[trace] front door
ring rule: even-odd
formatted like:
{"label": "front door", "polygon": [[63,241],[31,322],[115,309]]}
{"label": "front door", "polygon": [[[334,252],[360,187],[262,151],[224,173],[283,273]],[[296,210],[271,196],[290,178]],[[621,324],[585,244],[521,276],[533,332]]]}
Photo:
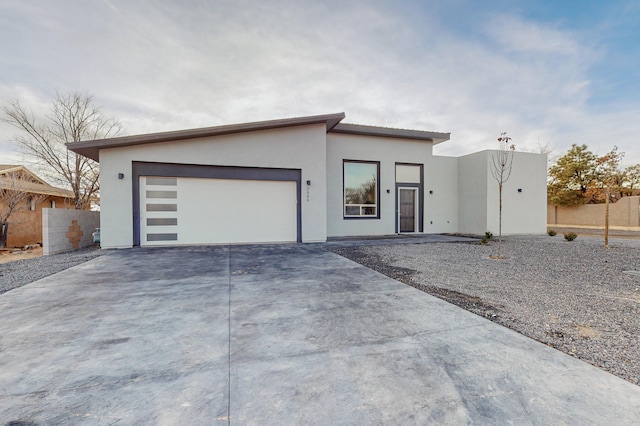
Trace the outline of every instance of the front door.
{"label": "front door", "polygon": [[398,220],[400,233],[412,233],[417,231],[417,188],[398,188],[399,192],[398,196],[399,202],[399,207],[398,212],[399,216]]}

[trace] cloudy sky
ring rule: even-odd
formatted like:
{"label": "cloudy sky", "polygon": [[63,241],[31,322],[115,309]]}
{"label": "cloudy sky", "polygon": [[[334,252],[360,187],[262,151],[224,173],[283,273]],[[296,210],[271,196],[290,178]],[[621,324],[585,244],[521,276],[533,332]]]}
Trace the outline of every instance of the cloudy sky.
{"label": "cloudy sky", "polygon": [[[436,147],[436,155],[459,155],[498,146],[497,137],[506,130],[520,150],[536,151],[545,144],[561,154],[573,143],[585,144],[601,155],[617,145],[627,153],[625,164],[640,163],[640,3],[636,0],[521,0],[363,0],[315,1],[293,0],[0,0],[0,101],[18,99],[37,113],[45,111],[56,92],[89,92],[105,113],[122,121],[126,135],[328,113],[346,112],[345,122],[381,126],[451,132],[451,140]],[[11,140],[16,130],[0,123],[0,163],[20,161]]]}

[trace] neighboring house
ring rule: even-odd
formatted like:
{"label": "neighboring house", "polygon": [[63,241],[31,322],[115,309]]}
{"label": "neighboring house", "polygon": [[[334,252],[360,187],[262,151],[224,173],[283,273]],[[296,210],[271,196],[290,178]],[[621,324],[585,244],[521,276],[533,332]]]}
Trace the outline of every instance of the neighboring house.
{"label": "neighboring house", "polygon": [[[483,234],[488,230],[498,233],[498,188],[490,173],[491,150],[458,158],[433,156],[432,146],[449,140],[449,133],[397,129],[341,123],[344,113],[333,114],[268,121],[69,143],[68,149],[100,162],[101,170],[101,243],[103,248],[121,248],[135,246],[283,242],[322,242],[333,237],[381,235],[401,233],[460,233]],[[516,152],[512,175],[504,190],[503,233],[544,233],[546,229],[546,155]]]}
{"label": "neighboring house", "polygon": [[[2,185],[2,177],[18,174],[24,182],[20,184],[26,193],[34,195],[26,197],[24,207],[10,216],[7,238],[7,247],[20,247],[31,244],[42,244],[42,208],[74,208],[74,193],[70,191],[52,186],[21,165],[0,165],[0,185]],[[1,199],[0,208],[4,207]]]}

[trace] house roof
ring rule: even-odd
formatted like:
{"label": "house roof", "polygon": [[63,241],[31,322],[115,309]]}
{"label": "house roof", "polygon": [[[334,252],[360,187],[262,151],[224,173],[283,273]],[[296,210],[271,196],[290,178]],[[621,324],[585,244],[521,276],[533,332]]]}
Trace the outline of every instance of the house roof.
{"label": "house roof", "polygon": [[343,112],[334,114],[321,115],[245,123],[193,129],[146,134],[88,141],[75,142],[67,144],[68,149],[99,162],[99,149],[120,147],[143,144],[199,138],[246,132],[304,125],[325,123],[328,131],[339,123],[345,116]]}
{"label": "house roof", "polygon": [[322,123],[326,125],[326,132],[409,139],[427,141],[435,144],[446,141],[450,138],[450,133],[443,133],[369,126],[340,123],[345,117],[345,113],[340,113],[281,119],[192,129],[128,136],[113,138],[67,143],[67,147],[72,151],[99,162],[99,150],[104,149],[161,142],[174,141],[246,132]]}
{"label": "house roof", "polygon": [[0,176],[1,176],[16,172],[22,174],[20,175],[26,176],[28,180],[31,180],[48,186],[47,182],[43,180],[25,167],[21,165],[0,165]]}
{"label": "house roof", "polygon": [[55,187],[47,183],[25,167],[21,165],[0,165],[0,187],[7,187],[4,183],[2,178],[12,173],[17,173],[25,177],[25,182],[21,184],[21,189],[28,193],[39,194],[62,197],[65,198],[74,198],[74,192],[61,188]]}
{"label": "house roof", "polygon": [[382,127],[371,126],[343,123],[339,123],[329,131],[332,133],[339,133],[360,135],[388,137],[394,138],[420,140],[432,142],[434,145],[446,141],[450,139],[450,133],[446,133],[414,130]]}

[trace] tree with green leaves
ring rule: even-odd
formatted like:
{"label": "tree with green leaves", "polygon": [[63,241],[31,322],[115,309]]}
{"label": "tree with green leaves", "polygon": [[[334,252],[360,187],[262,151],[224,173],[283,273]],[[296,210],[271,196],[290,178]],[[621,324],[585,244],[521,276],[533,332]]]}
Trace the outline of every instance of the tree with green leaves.
{"label": "tree with green leaves", "polygon": [[621,195],[626,196],[634,195],[640,188],[640,164],[637,164],[626,167],[623,172],[623,184],[621,190]]}
{"label": "tree with green leaves", "polygon": [[548,186],[548,203],[561,206],[575,206],[592,202],[594,197],[594,190],[597,180],[596,169],[598,162],[598,158],[593,152],[589,151],[586,145],[581,145],[573,144],[567,153],[559,158],[549,169],[548,175],[549,179]]}

